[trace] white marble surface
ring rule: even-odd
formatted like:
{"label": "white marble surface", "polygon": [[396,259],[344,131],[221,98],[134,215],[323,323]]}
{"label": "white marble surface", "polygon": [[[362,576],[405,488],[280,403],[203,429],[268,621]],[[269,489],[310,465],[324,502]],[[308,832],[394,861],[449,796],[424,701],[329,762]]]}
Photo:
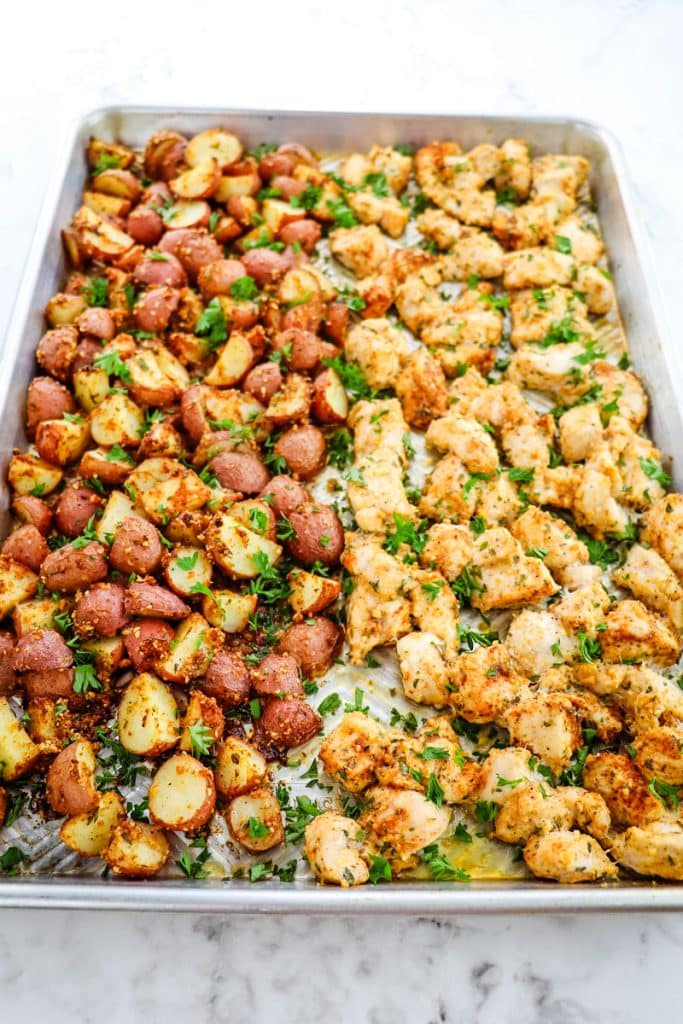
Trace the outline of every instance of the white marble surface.
{"label": "white marble surface", "polygon": [[[7,320],[44,189],[68,125],[82,110],[121,101],[331,109],[573,113],[609,125],[624,146],[654,251],[655,268],[669,323],[674,325],[680,291],[679,244],[683,229],[680,183],[683,149],[678,107],[683,90],[680,50],[683,10],[681,2],[505,0],[394,0],[388,4],[367,1],[237,4],[208,0],[129,3],[105,7],[69,0],[64,4],[13,4],[4,21],[3,59],[0,63],[0,225],[0,324]],[[467,1024],[622,1024],[654,1020],[676,1006],[683,923],[673,916],[428,920],[267,918],[0,911],[0,1018],[17,1024],[34,1019],[127,1022],[190,1019],[199,1022],[308,1021],[323,1017],[352,1024],[461,1021]]]}

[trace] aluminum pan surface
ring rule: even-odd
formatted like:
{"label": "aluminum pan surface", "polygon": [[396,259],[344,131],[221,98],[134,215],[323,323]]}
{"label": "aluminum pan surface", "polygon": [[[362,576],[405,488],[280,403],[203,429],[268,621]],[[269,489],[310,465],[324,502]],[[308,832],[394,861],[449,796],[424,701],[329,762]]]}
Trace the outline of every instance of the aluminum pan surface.
{"label": "aluminum pan surface", "polygon": [[[4,470],[13,446],[23,441],[21,425],[24,392],[33,372],[35,344],[43,329],[42,309],[61,283],[65,269],[59,233],[76,208],[85,176],[84,148],[91,133],[139,145],[160,127],[192,133],[216,124],[228,123],[250,146],[262,141],[294,138],[321,151],[336,152],[404,141],[423,144],[440,137],[455,137],[467,148],[485,140],[498,141],[509,135],[523,135],[536,149],[583,154],[592,161],[591,184],[598,208],[634,366],[657,399],[649,425],[655,441],[665,454],[673,454],[681,434],[681,418],[672,381],[681,379],[673,346],[664,350],[642,266],[648,252],[635,220],[618,147],[606,132],[589,123],[568,118],[235,111],[224,108],[108,108],[88,114],[77,126],[46,197],[1,357],[8,370],[0,382],[0,418],[8,426],[0,438],[0,461]],[[630,883],[576,887],[536,882],[473,882],[466,886],[411,882],[343,891],[300,881],[293,884],[156,880],[143,883],[104,881],[90,877],[47,877],[33,876],[0,881],[0,906],[217,910],[238,912],[411,913],[673,909],[683,907],[683,886]],[[0,516],[6,517],[7,488],[0,494]],[[683,477],[674,465],[674,485],[683,490]]]}

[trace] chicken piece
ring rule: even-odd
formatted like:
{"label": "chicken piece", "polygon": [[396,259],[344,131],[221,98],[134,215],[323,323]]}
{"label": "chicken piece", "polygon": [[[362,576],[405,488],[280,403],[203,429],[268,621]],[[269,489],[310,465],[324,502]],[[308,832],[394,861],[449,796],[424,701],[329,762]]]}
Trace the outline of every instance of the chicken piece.
{"label": "chicken piece", "polygon": [[515,519],[520,510],[520,496],[515,486],[511,481],[507,473],[493,476],[490,480],[475,484],[474,490],[476,498],[475,512],[485,522],[488,527],[507,526]]}
{"label": "chicken piece", "polygon": [[683,730],[666,727],[658,727],[639,734],[634,740],[632,745],[635,752],[634,762],[645,777],[659,779],[670,785],[683,786]]}
{"label": "chicken piece", "polygon": [[403,470],[399,459],[393,455],[385,458],[366,456],[357,460],[354,466],[354,477],[347,482],[347,493],[349,502],[359,528],[368,532],[382,533],[394,522],[394,516],[399,515],[407,519],[415,518],[415,508],[409,503],[403,484]]}
{"label": "chicken piece", "polygon": [[546,467],[536,470],[532,479],[526,488],[528,500],[539,505],[548,505],[560,508],[571,509],[574,503],[577,488],[581,479],[580,470],[574,467],[559,466],[550,468]]}
{"label": "chicken piece", "polygon": [[434,208],[429,208],[416,218],[416,225],[419,231],[434,242],[439,249],[446,250],[450,249],[462,233],[464,229],[460,221],[440,209]]}
{"label": "chicken piece", "polygon": [[613,824],[619,826],[642,825],[661,818],[666,813],[663,805],[650,791],[646,780],[633,761],[628,755],[608,752],[603,752],[588,756],[583,773],[583,786],[600,794],[608,806]]}
{"label": "chicken piece", "polygon": [[556,201],[545,199],[535,200],[523,205],[515,206],[505,204],[496,206],[491,226],[493,235],[507,250],[525,250],[538,247],[551,240],[554,224],[563,211],[559,210]]}
{"label": "chicken piece", "polygon": [[439,315],[446,304],[439,296],[437,289],[441,281],[441,276],[433,261],[409,273],[395,289],[395,304],[401,319],[412,332],[417,333],[434,317]]}
{"label": "chicken piece", "polygon": [[499,430],[505,427],[513,427],[526,423],[534,425],[539,415],[522,394],[517,385],[509,381],[502,381],[496,384],[481,387],[479,381],[483,379],[473,370],[469,370],[465,375],[451,385],[451,398],[460,398],[456,408],[460,414],[487,424]]}
{"label": "chicken piece", "polygon": [[593,638],[599,630],[604,628],[606,613],[610,606],[610,598],[600,581],[596,580],[589,586],[578,589],[564,597],[552,606],[552,613],[567,634],[574,635],[581,632]]}
{"label": "chicken piece", "polygon": [[439,708],[448,706],[451,700],[448,688],[449,680],[449,673],[444,654],[444,643],[436,636],[425,631],[410,632],[398,639],[396,646],[400,674],[406,698],[418,704],[428,704]]}
{"label": "chicken piece", "polygon": [[558,423],[561,453],[566,462],[581,462],[589,458],[593,452],[603,440],[603,426],[598,405],[594,403],[581,404],[570,409],[561,416]]}
{"label": "chicken piece", "polygon": [[504,287],[508,290],[524,288],[547,288],[553,285],[568,285],[572,280],[576,267],[576,261],[570,256],[544,246],[523,248],[506,254],[503,259],[504,273],[503,277]]}
{"label": "chicken piece", "polygon": [[372,173],[384,175],[386,182],[396,195],[403,191],[408,181],[412,165],[412,158],[399,152],[391,147],[385,147],[373,146],[367,155],[356,153],[350,155],[342,165],[341,176],[350,184],[358,186],[366,184],[367,175]]}
{"label": "chicken piece", "polygon": [[624,711],[628,728],[636,734],[664,725],[678,725],[683,722],[683,692],[675,683],[653,670],[639,665],[587,664],[574,665],[574,677],[577,683],[597,695],[619,704]]}
{"label": "chicken piece", "polygon": [[471,653],[462,654],[451,662],[450,705],[468,721],[482,724],[499,720],[507,708],[518,701],[528,688],[526,681],[514,671],[508,651],[504,645],[495,643],[488,647],[479,647]]}
{"label": "chicken piece", "polygon": [[636,598],[650,608],[668,616],[678,630],[683,630],[683,587],[674,572],[654,548],[646,548],[636,543],[630,550],[624,565],[614,571],[613,579],[616,584],[631,591]]}
{"label": "chicken piece", "polygon": [[[530,506],[509,529],[527,553],[531,549],[545,550],[544,563],[553,575],[562,585],[566,585],[566,574],[568,569],[575,564],[588,564],[589,558],[588,549],[569,526],[561,519],[540,508]],[[600,572],[599,567],[592,567],[598,576]]]}
{"label": "chicken piece", "polygon": [[[405,282],[410,275],[415,274],[422,268],[433,264],[433,257],[420,249],[393,249],[389,256],[382,264],[379,272],[358,282],[357,288],[366,305],[361,315],[365,318],[373,318],[383,316],[394,302],[398,287]],[[434,281],[438,284],[438,273]]]}
{"label": "chicken piece", "polygon": [[462,416],[457,410],[452,410],[430,424],[425,436],[428,445],[440,452],[449,452],[456,455],[470,473],[483,473],[492,474],[499,467],[499,458],[495,443],[490,435],[476,420]]}
{"label": "chicken piece", "polygon": [[458,456],[448,455],[440,460],[426,481],[421,494],[419,505],[419,511],[422,516],[437,520],[448,519],[467,520],[474,514],[477,500],[475,489],[479,482],[475,480],[475,485],[470,487],[471,476]]}
{"label": "chicken piece", "polygon": [[596,840],[576,830],[560,830],[533,836],[524,847],[523,856],[527,865],[535,876],[552,879],[562,883],[590,882],[602,878],[613,878],[618,876],[617,868],[609,859]]}
{"label": "chicken piece", "polygon": [[514,670],[526,676],[539,676],[551,669],[554,665],[575,658],[577,651],[577,642],[573,637],[569,637],[556,618],[548,611],[534,611],[530,609],[523,609],[512,621],[509,627],[505,642]]}
{"label": "chicken piece", "polygon": [[621,534],[626,530],[629,520],[626,510],[620,505],[616,498],[621,488],[621,479],[616,465],[606,445],[600,445],[586,463],[578,480],[573,502],[573,513],[578,525],[587,527],[590,533],[599,538],[603,538],[606,534]]}
{"label": "chicken piece", "polygon": [[446,374],[452,376],[457,373],[460,366],[464,364],[476,366],[486,373],[492,367],[495,356],[494,349],[502,339],[504,323],[502,313],[487,301],[490,291],[483,282],[475,289],[466,289],[453,301],[430,304],[424,311],[420,333],[421,340],[429,347],[435,349],[434,353],[441,363]]}
{"label": "chicken piece", "polygon": [[539,416],[536,424],[528,423],[504,427],[501,434],[501,442],[509,463],[514,467],[523,468],[542,469],[548,466],[554,437],[555,426],[553,416]]}
{"label": "chicken piece", "polygon": [[363,225],[379,225],[391,238],[399,238],[405,229],[410,216],[410,211],[407,206],[403,206],[394,195],[382,196],[376,195],[371,189],[347,193],[347,202]]}
{"label": "chicken piece", "polygon": [[564,154],[545,154],[534,159],[531,166],[532,178],[532,195],[539,197],[546,195],[564,195],[572,202],[572,210],[576,203],[576,196],[579,189],[587,180],[590,169],[589,161],[583,157]]}
{"label": "chicken piece", "polygon": [[347,359],[360,367],[369,386],[378,390],[393,386],[400,372],[401,367],[408,357],[409,351],[405,334],[383,318],[361,320],[350,329],[344,343],[344,350]]}
{"label": "chicken piece", "polygon": [[421,794],[412,790],[399,790],[386,787],[374,787],[367,792],[364,811],[358,819],[358,826],[367,833],[366,848],[386,858],[396,873],[415,864],[415,855],[427,846],[443,837],[448,830],[451,820],[451,811],[446,807],[438,805]]}
{"label": "chicken piece", "polygon": [[386,399],[373,401],[359,401],[353,406],[349,415],[348,424],[354,432],[354,452],[357,459],[367,455],[385,457],[392,456],[398,458],[402,467],[407,463],[403,440],[408,429],[400,403],[395,399]]}
{"label": "chicken piece", "polygon": [[526,786],[541,786],[548,781],[537,769],[537,763],[529,751],[520,747],[492,748],[481,765],[480,784],[476,799],[502,805],[512,796],[517,789]]}
{"label": "chicken piece", "polygon": [[582,721],[591,723],[595,727],[598,739],[606,743],[613,743],[623,730],[623,719],[619,708],[602,702],[599,697],[577,685],[575,681],[576,665],[555,666],[540,677],[536,693],[563,693],[570,699]]}
{"label": "chicken piece", "polygon": [[474,543],[472,533],[468,528],[448,523],[436,523],[429,528],[427,535],[427,541],[420,557],[420,561],[423,566],[430,568],[436,568],[450,582],[454,581],[471,561]]}
{"label": "chicken piece", "polygon": [[411,426],[420,430],[426,430],[432,421],[446,414],[448,407],[448,394],[445,376],[439,363],[426,348],[420,348],[410,353],[403,368],[395,380],[394,387],[403,408],[404,417]]}
{"label": "chicken piece", "polygon": [[644,423],[648,412],[648,398],[642,384],[636,375],[628,370],[622,370],[606,361],[598,360],[591,364],[591,381],[601,385],[601,402],[605,405],[615,404],[617,414],[629,421],[635,431]]}
{"label": "chicken piece", "polygon": [[362,843],[358,840],[359,827],[356,821],[332,811],[326,811],[309,821],[305,831],[304,853],[315,876],[320,881],[339,885],[343,888],[368,882],[369,874],[368,867],[362,856]]}
{"label": "chicken piece", "polygon": [[549,288],[522,289],[511,294],[510,309],[512,322],[511,343],[516,348],[531,342],[542,343],[546,338],[558,335],[572,341],[572,333],[588,338],[593,336],[593,331],[587,317],[587,309],[585,303],[570,288],[557,285]]}
{"label": "chicken piece", "polygon": [[411,581],[404,587],[412,603],[411,615],[419,629],[434,635],[444,643],[446,654],[457,653],[459,646],[458,624],[459,618],[459,606],[453,591],[439,572],[414,568]]}
{"label": "chicken piece", "polygon": [[623,832],[612,837],[611,852],[619,864],[639,874],[659,877],[675,881],[683,880],[683,829],[676,823],[666,821],[654,822],[646,827],[630,827]]}
{"label": "chicken piece", "polygon": [[411,630],[411,603],[405,592],[410,580],[405,566],[382,549],[380,544],[360,534],[351,534],[349,538],[341,562],[354,578],[354,588],[347,600],[347,614],[346,633],[350,651],[349,657],[352,664],[362,664],[372,648],[392,643]]}
{"label": "chicken piece", "polygon": [[646,608],[639,600],[625,600],[613,603],[605,618],[607,629],[600,634],[603,657],[606,661],[622,662],[629,660],[641,661],[646,660],[662,665],[672,665],[678,660],[680,649],[679,639],[669,620],[660,617]]}
{"label": "chicken piece", "polygon": [[645,517],[644,528],[641,533],[641,541],[650,544],[664,559],[679,578],[683,580],[683,494],[668,494],[654,502]]}
{"label": "chicken piece", "polygon": [[[432,766],[437,779],[443,790],[445,803],[458,804],[470,800],[478,790],[480,779],[480,767],[462,748],[453,727],[451,719],[448,715],[439,715],[426,720],[418,729],[415,735],[423,745],[424,761]],[[433,759],[433,748],[446,749],[450,755],[448,759]]]}
{"label": "chicken piece", "polygon": [[560,575],[553,573],[566,590],[571,591],[583,587],[588,586],[596,580],[601,579],[602,571],[600,566],[588,563],[574,563],[561,571]]}
{"label": "chicken piece", "polygon": [[609,810],[599,794],[590,792],[580,787],[558,787],[551,790],[533,785],[522,785],[512,792],[501,806],[496,817],[493,835],[501,841],[509,843],[524,843],[534,834],[577,828],[599,839],[604,839],[609,831],[610,823]]}
{"label": "chicken piece", "polygon": [[570,699],[561,693],[551,694],[535,694],[506,711],[501,722],[508,729],[511,743],[518,744],[530,750],[549,766],[555,775],[570,763],[575,752],[583,744],[583,735],[579,718]]}
{"label": "chicken piece", "polygon": [[484,279],[502,277],[504,252],[499,243],[487,233],[474,228],[464,227],[453,242],[449,252],[437,260],[437,265],[444,281],[466,281],[473,276]]}
{"label": "chicken piece", "polygon": [[583,346],[577,342],[572,342],[541,349],[528,344],[518,349],[511,358],[507,373],[508,379],[519,386],[542,391],[548,391],[554,394],[560,394],[577,365],[575,359],[583,354]]}
{"label": "chicken piece", "polygon": [[389,254],[389,246],[383,234],[376,225],[361,225],[349,228],[337,228],[329,234],[330,251],[345,267],[353,272],[357,277],[362,278],[377,272]]}
{"label": "chicken piece", "polygon": [[531,162],[528,142],[522,139],[511,138],[504,141],[501,147],[502,160],[495,176],[495,186],[498,191],[510,190],[514,192],[517,199],[525,199],[529,193],[531,182]]}
{"label": "chicken piece", "polygon": [[605,315],[612,309],[616,302],[613,286],[608,272],[599,267],[587,264],[578,267],[575,285],[576,289],[584,295],[587,307],[589,312],[596,315]]}
{"label": "chicken piece", "polygon": [[642,511],[661,498],[666,492],[661,482],[651,474],[661,471],[661,453],[649,440],[636,434],[629,422],[621,416],[615,415],[611,419],[605,433],[607,445],[616,464],[621,478],[621,499],[623,503]]}
{"label": "chicken piece", "polygon": [[482,611],[518,607],[524,604],[534,604],[556,591],[557,585],[541,560],[527,557],[519,543],[506,528],[500,527],[486,530],[475,541],[472,563],[480,572],[482,591],[472,593],[471,604]]}
{"label": "chicken piece", "polygon": [[588,222],[575,215],[571,215],[557,224],[556,229],[557,236],[568,239],[571,247],[570,252],[580,264],[596,264],[604,254],[605,248],[597,226],[594,222]]}
{"label": "chicken piece", "polygon": [[489,144],[482,144],[466,154],[462,154],[459,146],[453,142],[438,142],[420,149],[415,156],[415,171],[418,184],[429,199],[448,213],[471,225],[484,226],[490,225],[495,207],[495,191],[483,187],[499,172],[501,161],[501,150]]}
{"label": "chicken piece", "polygon": [[380,757],[376,763],[375,770],[378,785],[400,789],[413,790],[424,794],[426,788],[428,768],[421,756],[423,745],[418,740],[397,731],[389,737]]}
{"label": "chicken piece", "polygon": [[323,741],[319,752],[319,756],[326,772],[352,793],[359,793],[375,782],[375,767],[383,755],[384,748],[388,742],[390,733],[383,725],[361,712],[349,712]]}

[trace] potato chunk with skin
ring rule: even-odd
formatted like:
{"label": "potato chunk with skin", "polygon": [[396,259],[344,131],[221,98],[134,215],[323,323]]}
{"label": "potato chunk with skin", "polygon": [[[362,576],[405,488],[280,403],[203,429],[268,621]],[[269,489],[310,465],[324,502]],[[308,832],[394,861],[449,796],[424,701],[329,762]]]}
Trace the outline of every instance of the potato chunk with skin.
{"label": "potato chunk with skin", "polygon": [[482,611],[496,609],[517,607],[523,604],[534,604],[557,591],[557,585],[541,560],[527,557],[519,544],[508,530],[501,527],[485,531],[475,540],[472,564],[479,569],[483,591],[472,593],[471,604]]}
{"label": "potato chunk with skin", "polygon": [[22,602],[27,600],[35,594],[38,587],[39,580],[37,575],[25,565],[6,555],[0,555],[0,619],[4,617]]}
{"label": "potato chunk with skin", "polygon": [[523,852],[525,862],[534,875],[566,883],[590,882],[600,878],[613,878],[617,876],[617,868],[609,859],[596,840],[577,831],[560,830],[540,835],[533,836],[527,843]]}
{"label": "potato chunk with skin", "polygon": [[252,853],[257,853],[272,849],[284,841],[284,831],[279,803],[273,792],[265,786],[240,796],[235,797],[228,806],[226,817],[231,833],[239,843]]}
{"label": "potato chunk with skin", "polygon": [[7,698],[0,696],[0,780],[11,782],[29,773],[34,766],[40,754],[40,749],[32,740],[15,715]]}
{"label": "potato chunk with skin", "polygon": [[116,393],[108,396],[90,413],[90,431],[95,442],[99,445],[110,448],[117,444],[124,447],[137,446],[144,430],[144,416],[138,405],[125,395]]}
{"label": "potato chunk with skin", "polygon": [[218,748],[215,772],[216,788],[223,797],[232,798],[246,793],[262,785],[267,776],[267,763],[262,754],[252,745],[237,737],[228,736]]}
{"label": "potato chunk with skin", "polygon": [[48,803],[59,814],[78,815],[93,811],[99,802],[100,795],[96,788],[95,779],[96,762],[93,747],[88,740],[78,739],[59,752],[51,764],[47,776],[46,792]]}
{"label": "potato chunk with skin", "polygon": [[332,811],[327,811],[313,819],[306,827],[304,852],[312,871],[319,881],[337,884],[343,888],[368,882],[369,874],[367,865],[362,856],[362,845],[358,837],[360,830],[356,821]]}
{"label": "potato chunk with skin", "polygon": [[180,732],[178,707],[169,687],[155,676],[149,673],[144,673],[134,678],[123,693],[118,710],[118,732],[121,744],[132,753],[144,756],[156,756],[174,747],[179,742]]}
{"label": "potato chunk with skin", "polygon": [[451,821],[451,812],[447,807],[439,806],[414,790],[398,790],[388,787],[377,786],[369,790],[364,799],[365,810],[358,820],[358,826],[367,832],[367,848],[380,854],[389,860],[393,870],[400,871],[412,865],[416,854],[427,846],[437,841],[447,832]]}
{"label": "potato chunk with skin", "polygon": [[389,736],[388,730],[380,723],[360,712],[350,712],[345,714],[341,721],[324,740],[320,749],[319,756],[326,772],[352,793],[359,793],[375,782],[375,767],[381,757]]}
{"label": "potato chunk with skin", "polygon": [[192,613],[178,625],[174,639],[171,643],[168,654],[157,661],[156,669],[161,677],[171,682],[186,683],[205,675],[215,655],[223,646],[224,638],[221,630],[210,626],[200,613]]}
{"label": "potato chunk with skin", "polygon": [[275,565],[282,555],[282,547],[246,527],[237,519],[225,513],[218,513],[213,519],[206,532],[205,541],[208,552],[216,563],[227,573],[235,579],[250,579],[258,576],[262,569],[262,564]]}
{"label": "potato chunk with skin", "polygon": [[10,459],[8,471],[8,481],[14,491],[19,495],[28,495],[39,494],[43,497],[55,490],[63,479],[63,473],[61,469],[33,455],[27,454],[14,454]]}
{"label": "potato chunk with skin", "polygon": [[216,796],[213,775],[210,769],[195,758],[186,753],[175,753],[157,771],[152,780],[148,795],[150,815],[154,823],[166,828],[181,831],[190,831],[202,827],[210,818],[215,807]]}
{"label": "potato chunk with skin", "polygon": [[359,365],[370,387],[380,390],[393,386],[408,355],[408,345],[404,333],[384,318],[375,318],[362,321],[353,326],[346,337],[344,344],[345,355],[349,361]]}
{"label": "potato chunk with skin", "polygon": [[124,821],[126,816],[122,799],[115,791],[102,793],[98,804],[94,810],[68,818],[62,825],[59,834],[61,841],[81,855],[86,857],[99,855],[110,843],[114,827]]}
{"label": "potato chunk with skin", "polygon": [[668,616],[678,630],[683,630],[683,587],[673,571],[662,557],[652,548],[646,548],[636,543],[630,550],[624,564],[614,572],[613,578],[615,583],[631,591],[636,598],[652,609]]}
{"label": "potato chunk with skin", "polygon": [[121,877],[146,878],[157,874],[166,863],[170,854],[170,847],[164,833],[157,827],[141,822],[126,820],[114,826],[109,844],[101,853],[103,859],[117,876]]}

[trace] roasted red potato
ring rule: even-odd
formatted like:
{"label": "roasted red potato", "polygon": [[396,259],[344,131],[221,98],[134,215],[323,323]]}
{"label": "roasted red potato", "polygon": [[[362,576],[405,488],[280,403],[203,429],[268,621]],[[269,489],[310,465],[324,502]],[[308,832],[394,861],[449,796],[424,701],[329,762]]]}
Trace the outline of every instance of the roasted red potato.
{"label": "roasted red potato", "polygon": [[279,646],[281,651],[291,654],[296,660],[305,678],[315,678],[327,671],[340,651],[343,639],[342,630],[328,618],[320,617],[292,625],[282,635]]}
{"label": "roasted red potato", "polygon": [[88,813],[96,808],[101,795],[96,788],[95,779],[96,762],[93,748],[90,742],[80,738],[60,752],[51,763],[47,776],[47,799],[54,812],[70,816]]}

